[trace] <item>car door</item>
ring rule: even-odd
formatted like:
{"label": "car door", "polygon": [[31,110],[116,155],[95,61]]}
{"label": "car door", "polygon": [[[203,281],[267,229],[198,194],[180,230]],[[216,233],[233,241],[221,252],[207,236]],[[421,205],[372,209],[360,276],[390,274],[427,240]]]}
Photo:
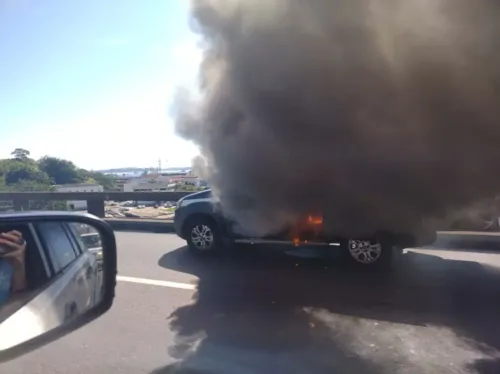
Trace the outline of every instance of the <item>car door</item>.
{"label": "car door", "polygon": [[[91,261],[93,265],[93,272],[91,277],[88,276],[89,284],[93,287],[95,291],[93,295],[93,303],[99,303],[104,280],[102,268],[103,262],[102,244],[99,233],[87,225],[80,225],[75,223],[65,224],[71,239],[74,241],[75,246],[86,256],[90,257],[89,261]],[[90,241],[85,239],[90,237],[94,239]]]}
{"label": "car door", "polygon": [[[93,283],[95,264],[95,256],[84,253],[76,246],[64,224],[65,223],[53,222],[40,222],[32,224],[33,234],[29,244],[31,250],[38,250],[47,269],[47,276],[45,281],[39,284],[38,288],[30,290],[27,295],[21,296],[22,305],[11,304],[16,308],[9,312],[7,317],[0,326],[0,350],[4,350],[45,333],[86,312],[95,305]],[[26,271],[30,270],[28,262]],[[24,326],[20,330],[19,326]]]}
{"label": "car door", "polygon": [[41,241],[42,245],[48,256],[52,273],[52,277],[51,282],[53,290],[51,297],[53,299],[54,311],[60,320],[68,320],[84,312],[93,306],[95,302],[93,295],[94,295],[96,266],[95,259],[87,252],[83,252],[79,247],[64,223],[54,222],[45,222],[43,223],[38,223],[36,228]]}
{"label": "car door", "polygon": [[[225,229],[229,236],[236,239],[259,238],[256,234],[250,230],[246,229],[237,221],[229,216],[225,215]],[[241,195],[239,199],[239,210],[242,215],[249,217],[255,216],[255,208],[256,204],[249,198],[243,195]],[[220,204],[217,208],[222,212],[223,207]]]}

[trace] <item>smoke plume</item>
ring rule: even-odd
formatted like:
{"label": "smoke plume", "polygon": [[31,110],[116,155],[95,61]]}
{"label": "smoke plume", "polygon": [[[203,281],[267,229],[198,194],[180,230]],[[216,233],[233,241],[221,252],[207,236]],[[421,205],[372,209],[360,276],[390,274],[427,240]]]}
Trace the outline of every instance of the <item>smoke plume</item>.
{"label": "smoke plume", "polygon": [[204,57],[200,72],[201,99],[190,99],[189,95],[179,95],[176,122],[178,133],[200,145],[203,157],[197,161],[228,215],[256,234],[269,233],[310,212],[324,212],[339,234],[354,235],[381,229],[409,230],[424,218],[437,218],[479,199],[492,197],[500,191],[500,2],[483,0],[192,0],[192,27],[203,37]]}

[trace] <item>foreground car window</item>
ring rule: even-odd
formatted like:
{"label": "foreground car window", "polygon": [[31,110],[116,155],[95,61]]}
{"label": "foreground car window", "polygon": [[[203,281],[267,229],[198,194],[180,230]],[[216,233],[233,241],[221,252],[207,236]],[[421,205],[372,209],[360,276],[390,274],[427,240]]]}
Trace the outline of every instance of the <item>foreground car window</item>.
{"label": "foreground car window", "polygon": [[49,251],[50,256],[56,273],[62,270],[77,258],[77,255],[66,232],[60,223],[43,223],[38,225],[38,229],[41,237]]}

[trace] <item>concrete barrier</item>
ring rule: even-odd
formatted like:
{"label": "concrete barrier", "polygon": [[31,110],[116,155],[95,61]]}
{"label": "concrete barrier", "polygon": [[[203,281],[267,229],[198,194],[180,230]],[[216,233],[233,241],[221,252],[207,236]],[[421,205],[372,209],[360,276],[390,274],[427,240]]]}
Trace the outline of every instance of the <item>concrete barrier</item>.
{"label": "concrete barrier", "polygon": [[500,232],[485,232],[463,231],[443,231],[438,233],[438,239],[432,247],[437,248],[443,247],[448,248],[479,250],[483,250],[495,252],[500,252]]}
{"label": "concrete barrier", "polygon": [[113,229],[117,231],[131,231],[142,232],[165,233],[175,233],[174,227],[172,221],[162,220],[143,219],[113,218],[106,218],[105,221],[110,224]]}

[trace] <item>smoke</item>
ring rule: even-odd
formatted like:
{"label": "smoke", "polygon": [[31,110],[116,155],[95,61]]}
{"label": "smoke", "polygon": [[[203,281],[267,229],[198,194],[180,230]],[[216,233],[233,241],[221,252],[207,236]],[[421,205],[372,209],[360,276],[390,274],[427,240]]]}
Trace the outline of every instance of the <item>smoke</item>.
{"label": "smoke", "polygon": [[339,234],[367,233],[379,229],[409,230],[423,219],[441,218],[451,210],[500,193],[500,3],[489,0],[215,0],[192,0],[192,26],[203,37],[204,57],[200,72],[201,100],[183,92],[176,104],[176,124],[179,134],[199,144],[203,157],[196,162],[198,167],[211,184],[227,215],[234,218],[248,230],[261,234],[271,232],[310,212],[324,212]]}

